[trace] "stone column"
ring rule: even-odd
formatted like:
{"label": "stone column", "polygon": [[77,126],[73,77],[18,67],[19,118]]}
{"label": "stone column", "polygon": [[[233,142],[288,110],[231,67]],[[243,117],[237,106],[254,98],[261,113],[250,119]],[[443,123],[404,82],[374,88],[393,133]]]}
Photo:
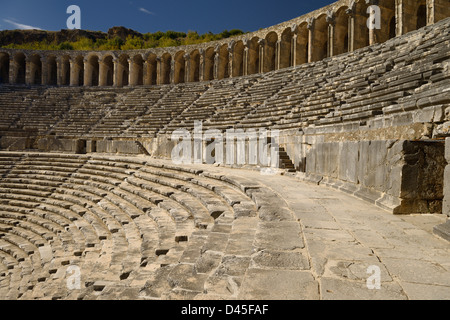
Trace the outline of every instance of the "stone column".
{"label": "stone column", "polygon": [[200,82],[204,81],[205,57],[205,50],[201,49],[200,48],[199,54],[200,52],[199,73],[199,80]]}
{"label": "stone column", "polygon": [[61,86],[62,84],[62,78],[63,74],[62,65],[63,65],[61,59],[63,58],[59,57],[56,61],[57,67],[57,86]]}
{"label": "stone column", "polygon": [[349,7],[346,11],[346,12],[348,15],[348,48],[349,52],[353,52],[355,45],[354,47],[355,41],[354,43],[355,27],[355,17],[354,10],[350,8]]}
{"label": "stone column", "polygon": [[281,40],[278,40],[276,44],[275,57],[275,70],[279,70],[280,69],[281,61]]}
{"label": "stone column", "polygon": [[31,85],[33,81],[32,80],[31,60],[28,58],[26,58],[25,61],[25,82],[27,85]]}
{"label": "stone column", "polygon": [[11,84],[15,84],[16,82],[16,74],[18,74],[18,67],[15,62],[14,58],[12,58],[10,59],[9,70],[9,83]]}
{"label": "stone column", "polygon": [[70,86],[77,86],[78,84],[76,80],[78,80],[76,76],[75,75],[75,70],[74,65],[75,67],[75,62],[71,60],[69,60],[70,68]]}
{"label": "stone column", "polygon": [[118,70],[119,60],[118,58],[114,58],[113,61],[114,68],[113,73],[113,86],[116,87],[118,86]]}
{"label": "stone column", "polygon": [[[372,45],[378,42],[378,40],[376,34],[376,29],[372,28],[370,28],[369,31],[369,45]],[[379,0],[366,0],[366,5],[367,3],[370,7],[372,5],[379,6]],[[368,18],[371,18],[373,13],[374,15],[375,13],[375,12],[370,12]],[[380,17],[379,17],[380,19],[382,18]]]}
{"label": "stone column", "polygon": [[48,61],[46,58],[42,57],[41,60],[41,84],[44,85],[48,85],[48,81],[50,78],[48,65]]}
{"label": "stone column", "polygon": [[191,56],[189,54],[185,54],[184,56],[185,64],[185,77],[184,82],[186,83],[191,82],[191,77],[190,79],[191,72],[190,67],[191,69],[191,60],[190,62]]}
{"label": "stone column", "polygon": [[143,85],[149,85],[151,84],[149,79],[148,70],[148,61],[144,61],[143,64]]}
{"label": "stone column", "polygon": [[296,34],[295,33],[292,37],[291,42],[291,65],[293,66],[297,66],[297,39],[298,35]]}
{"label": "stone column", "polygon": [[329,11],[327,14],[326,20],[328,24],[328,57],[333,57],[334,55],[334,46],[335,40],[334,42],[335,36],[335,26],[336,22],[335,17],[333,12]]}
{"label": "stone column", "polygon": [[173,58],[171,61],[170,79],[169,83],[172,84],[174,83],[175,67],[175,61]]}
{"label": "stone column", "polygon": [[128,86],[136,86],[137,84],[138,83],[134,80],[136,79],[135,74],[135,69],[133,61],[130,59],[128,59]]}
{"label": "stone column", "polygon": [[248,75],[248,62],[249,52],[248,43],[246,43],[245,46],[243,56],[243,74],[244,76]]}
{"label": "stone column", "polygon": [[399,36],[403,35],[403,0],[395,0],[395,6],[396,26],[396,36]]}
{"label": "stone column", "polygon": [[265,53],[264,55],[265,43],[266,43],[264,39],[260,39],[258,42],[259,46],[259,62],[260,64],[259,69],[259,73],[263,73],[265,69],[264,68],[264,59]]}
{"label": "stone column", "polygon": [[427,11],[427,26],[435,23],[435,0],[428,0],[426,1]]}
{"label": "stone column", "polygon": [[84,64],[84,86],[91,86],[92,84],[92,80],[91,76],[92,76],[90,71],[91,71],[89,67],[89,63],[87,59],[85,59],[83,60]]}
{"label": "stone column", "polygon": [[308,62],[313,62],[314,60],[314,49],[315,45],[314,36],[314,31],[315,19],[313,18],[308,18],[307,23],[307,29],[309,30],[308,35]]}
{"label": "stone column", "polygon": [[156,81],[157,85],[161,85],[162,83],[162,61],[161,57],[157,57],[156,59],[157,65],[156,71],[157,73],[157,77]]}
{"label": "stone column", "polygon": [[233,76],[234,58],[234,48],[228,47],[228,53],[229,51],[228,58],[228,67],[229,71],[228,74],[231,79]]}
{"label": "stone column", "polygon": [[214,63],[213,76],[216,81],[218,79],[218,75],[219,59],[219,53],[217,48],[214,52]]}
{"label": "stone column", "polygon": [[[444,192],[443,190],[444,195],[442,213],[450,217],[450,137],[447,137],[445,141],[445,156],[447,164],[445,168],[444,177]],[[434,227],[434,233],[440,236],[449,241],[450,241],[450,219],[448,219],[446,223],[439,225]]]}

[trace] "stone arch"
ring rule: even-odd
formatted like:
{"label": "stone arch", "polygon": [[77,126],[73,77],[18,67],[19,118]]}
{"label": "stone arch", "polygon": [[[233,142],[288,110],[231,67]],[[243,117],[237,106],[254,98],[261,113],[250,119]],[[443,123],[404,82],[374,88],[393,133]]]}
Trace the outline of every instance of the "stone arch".
{"label": "stone arch", "polygon": [[100,64],[100,72],[99,85],[102,86],[113,86],[114,84],[114,58],[112,55],[108,54],[104,56],[103,56],[101,61]]}
{"label": "stone arch", "polygon": [[71,70],[70,65],[70,56],[66,55],[63,55],[60,60],[60,76],[61,82],[59,83],[63,86],[67,86],[70,85]]}
{"label": "stone arch", "polygon": [[205,81],[209,81],[214,79],[214,69],[215,57],[216,53],[214,48],[210,47],[211,48],[206,49],[205,53],[204,66],[204,79]]}
{"label": "stone arch", "polygon": [[29,77],[28,84],[35,85],[41,85],[42,83],[42,61],[41,56],[37,54],[33,54],[28,60],[29,68],[28,75]]}
{"label": "stone arch", "polygon": [[87,57],[85,61],[86,61],[84,71],[84,85],[87,86],[98,86],[99,84],[99,56],[92,54]]}
{"label": "stone arch", "polygon": [[245,47],[243,41],[239,41],[234,44],[233,53],[232,73],[232,77],[236,77],[243,76],[244,74],[244,51]]}
{"label": "stone arch", "polygon": [[13,82],[17,84],[25,84],[26,82],[26,56],[22,53],[20,52],[14,55],[14,67]]}
{"label": "stone arch", "polygon": [[175,54],[174,62],[174,82],[175,84],[184,83],[185,81],[185,76],[186,72],[185,68],[186,62],[184,57],[185,53],[184,51],[180,51]]}
{"label": "stone arch", "polygon": [[54,86],[58,85],[58,71],[57,60],[56,56],[51,56],[47,57],[46,65],[47,69],[47,85]]}
{"label": "stone arch", "polygon": [[354,27],[353,48],[354,50],[362,48],[367,46],[370,44],[369,33],[369,29],[367,26],[367,21],[368,17],[367,10],[369,5],[364,1],[359,1],[355,3],[354,10]]}
{"label": "stone arch", "polygon": [[295,61],[294,65],[300,65],[308,62],[309,40],[309,32],[307,28],[307,22],[304,22],[298,26],[297,29],[296,49],[295,56]]}
{"label": "stone arch", "polygon": [[9,83],[9,78],[10,62],[10,58],[9,54],[1,52],[0,53],[0,84],[3,83]]}
{"label": "stone arch", "polygon": [[327,57],[328,55],[328,24],[326,20],[326,14],[323,14],[315,19],[313,27],[313,37],[311,47],[311,53],[310,62],[319,61]]}
{"label": "stone arch", "polygon": [[247,66],[247,74],[250,75],[258,73],[260,68],[260,66],[259,43],[258,45],[259,38],[255,37],[248,41],[247,45],[248,49]]}
{"label": "stone arch", "polygon": [[348,20],[348,16],[346,12],[347,7],[341,7],[336,11],[335,18],[334,36],[333,47],[333,55],[339,55],[345,53],[349,51],[349,30],[348,28],[349,24]]}
{"label": "stone arch", "polygon": [[129,84],[129,72],[130,68],[129,63],[130,58],[127,54],[123,54],[119,56],[117,63],[116,77],[117,81],[116,85],[119,87],[128,86]]}
{"label": "stone arch", "polygon": [[228,78],[229,76],[229,57],[228,44],[224,44],[219,48],[218,53],[218,57],[219,57],[217,69],[217,79],[221,79]]}
{"label": "stone arch", "polygon": [[170,84],[170,82],[171,76],[170,78],[171,72],[172,56],[168,53],[164,53],[161,59],[161,79],[160,84]]}
{"label": "stone arch", "polygon": [[279,57],[280,65],[280,69],[285,68],[291,67],[292,55],[291,49],[292,45],[292,35],[293,37],[292,29],[289,27],[283,31],[280,41],[280,53],[279,51],[280,59]]}
{"label": "stone arch", "polygon": [[200,81],[200,58],[201,56],[199,50],[194,50],[194,51],[190,53],[190,64],[189,77],[188,81],[191,82],[196,82]]}
{"label": "stone arch", "polygon": [[403,6],[403,32],[406,33],[413,31],[420,27],[427,25],[427,14],[428,16],[427,7],[427,0],[403,0],[402,4]]}
{"label": "stone arch", "polygon": [[392,18],[396,19],[395,18],[395,2],[391,0],[379,0],[379,5],[381,12],[381,29],[375,29],[375,39],[374,39],[376,43],[382,43],[390,39],[392,32],[390,29],[392,25],[391,26]]}
{"label": "stone arch", "polygon": [[271,32],[267,34],[265,38],[264,51],[263,72],[267,72],[274,71],[276,68],[276,50],[278,38],[278,36],[276,32]]}
{"label": "stone arch", "polygon": [[131,60],[130,73],[131,71],[130,80],[130,85],[133,86],[139,86],[143,85],[144,75],[143,76],[144,66],[144,60],[140,54],[134,56]]}
{"label": "stone arch", "polygon": [[156,54],[150,53],[146,58],[147,63],[146,68],[144,83],[146,85],[156,85],[157,83],[157,58]]}
{"label": "stone arch", "polygon": [[83,56],[79,55],[79,56],[75,57],[72,62],[71,73],[71,81],[70,85],[73,86],[80,86],[84,85],[84,60]]}
{"label": "stone arch", "polygon": [[427,24],[427,10],[426,3],[423,3],[418,6],[416,14],[416,29],[419,29],[426,26]]}

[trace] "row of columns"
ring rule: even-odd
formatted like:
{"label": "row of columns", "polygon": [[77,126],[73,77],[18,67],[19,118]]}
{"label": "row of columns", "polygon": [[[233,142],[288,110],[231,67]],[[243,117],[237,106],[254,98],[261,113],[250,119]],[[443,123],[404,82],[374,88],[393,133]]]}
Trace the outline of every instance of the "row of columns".
{"label": "row of columns", "polygon": [[[412,27],[405,22],[405,3],[413,0],[396,0],[394,5],[386,0],[364,0],[366,5],[384,3],[391,4],[388,11],[393,11],[384,18],[384,35],[379,30],[367,28],[368,15],[363,16],[364,6],[357,7],[363,0],[352,0],[343,14],[339,9],[339,21],[337,25],[337,13],[329,11],[326,15],[307,19],[306,23],[285,30],[289,35],[287,40],[273,32],[269,33],[265,39],[255,39],[234,42],[215,48],[195,50],[195,56],[181,52],[173,57],[167,53],[160,58],[153,55],[152,59],[145,60],[140,57],[137,63],[132,57],[116,58],[108,55],[102,59],[94,55],[84,58],[80,56],[70,59],[69,57],[51,58],[57,61],[40,58],[41,67],[40,72],[35,58],[26,58],[25,83],[30,84],[85,86],[97,85],[102,86],[147,85],[191,82],[227,78],[271,71],[304,63],[317,61],[382,41],[396,35],[401,35]],[[428,24],[435,23],[436,14],[436,2],[449,0],[422,0],[427,6],[426,20]],[[12,57],[10,61],[9,83],[17,83],[19,63]],[[395,26],[389,25],[394,21]]]}

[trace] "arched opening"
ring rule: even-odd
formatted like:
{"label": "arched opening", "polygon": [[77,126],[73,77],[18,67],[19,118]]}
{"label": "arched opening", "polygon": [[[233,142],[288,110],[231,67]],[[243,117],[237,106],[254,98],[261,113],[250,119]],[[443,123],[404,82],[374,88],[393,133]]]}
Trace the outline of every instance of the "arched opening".
{"label": "arched opening", "polygon": [[84,58],[81,56],[77,56],[73,61],[73,70],[71,70],[71,86],[80,86],[84,85]]}
{"label": "arched opening", "polygon": [[26,58],[24,54],[22,53],[17,53],[14,57],[15,68],[14,73],[14,83],[19,84],[25,84],[26,80]]}
{"label": "arched opening", "polygon": [[370,44],[369,33],[369,29],[367,26],[367,22],[368,16],[367,12],[368,6],[365,1],[360,1],[355,4],[354,27],[354,31],[353,48],[354,50],[362,48],[367,46]]}
{"label": "arched opening", "polygon": [[29,60],[30,67],[29,68],[29,84],[34,85],[41,85],[42,83],[42,65],[41,58],[38,54],[33,54]]}
{"label": "arched opening", "polygon": [[348,16],[345,10],[348,9],[345,7],[340,7],[336,13],[336,16],[334,32],[333,55],[339,55],[345,53],[349,51],[348,42]]}
{"label": "arched opening", "polygon": [[185,60],[184,56],[186,52],[183,51],[176,53],[175,57],[174,74],[174,82],[175,84],[184,83],[185,81]]}
{"label": "arched opening", "polygon": [[244,72],[244,46],[243,41],[238,41],[234,46],[233,54],[232,73],[232,77],[236,77],[243,76]]}
{"label": "arched opening", "polygon": [[130,85],[133,86],[139,86],[143,85],[143,77],[144,79],[143,73],[144,65],[144,61],[141,55],[137,55],[133,57],[132,61],[131,72],[131,77],[130,75],[131,80]]}
{"label": "arched opening", "polygon": [[209,47],[211,48],[206,49],[205,53],[204,66],[204,79],[205,81],[209,81],[214,79],[214,71],[215,53],[216,55],[214,48]]}
{"label": "arched opening", "polygon": [[280,51],[280,68],[286,68],[291,66],[292,57],[290,56],[292,55],[291,50],[292,36],[292,32],[291,28],[286,28],[288,29],[285,29],[281,36]]}
{"label": "arched opening", "polygon": [[128,86],[129,84],[129,64],[128,60],[130,59],[128,55],[124,54],[123,54],[119,57],[117,67],[117,86],[119,87]]}
{"label": "arched opening", "polygon": [[[427,25],[427,14],[428,16],[427,8],[427,0],[402,0],[403,10],[403,33],[407,33]],[[448,6],[448,0],[447,1],[447,8]]]}
{"label": "arched opening", "polygon": [[258,39],[259,38],[255,37],[248,41],[248,50],[247,71],[248,75],[250,75],[255,74],[259,72],[260,65],[259,52],[259,48]]}
{"label": "arched opening", "polygon": [[147,85],[156,85],[157,83],[157,56],[154,54],[149,54],[147,58],[147,65],[145,79],[144,84]]}
{"label": "arched opening", "polygon": [[9,83],[9,74],[10,62],[10,58],[8,54],[6,53],[0,53],[0,83]]}
{"label": "arched opening", "polygon": [[220,47],[219,52],[218,74],[217,77],[220,81],[220,79],[228,78],[229,76],[229,57],[228,44],[225,44]]}
{"label": "arched opening", "polygon": [[392,17],[390,22],[389,25],[389,39],[396,37],[396,16]]}
{"label": "arched opening", "polygon": [[328,25],[326,21],[326,16],[327,15],[323,14],[316,19],[314,23],[315,23],[314,27],[313,38],[312,53],[311,62],[316,61],[320,61],[328,56]]}
{"label": "arched opening", "polygon": [[98,86],[99,84],[99,58],[97,55],[93,55],[89,57],[88,56],[87,63],[85,66],[84,83],[85,86]]}
{"label": "arched opening", "polygon": [[70,85],[70,72],[71,74],[70,65],[70,57],[67,55],[61,57],[61,70],[60,74],[61,78],[61,84],[62,86],[66,86]]}
{"label": "arched opening", "polygon": [[380,0],[379,5],[381,13],[381,19],[380,23],[381,29],[375,29],[375,39],[374,39],[376,43],[382,43],[390,39],[392,32],[391,27],[392,19],[393,17],[395,22],[395,2],[391,0]]}
{"label": "arched opening", "polygon": [[104,57],[103,57],[100,70],[100,86],[113,86],[114,84],[114,60],[113,56],[109,55],[108,55]]}
{"label": "arched opening", "polygon": [[419,29],[426,26],[427,24],[427,12],[426,5],[423,5],[423,4],[418,7],[416,15],[417,18],[416,29]]}
{"label": "arched opening", "polygon": [[56,86],[57,84],[57,77],[58,79],[57,70],[57,63],[56,58],[55,56],[51,56],[47,58],[47,84],[51,86]]}
{"label": "arched opening", "polygon": [[295,65],[300,65],[308,62],[308,53],[309,31],[307,28],[307,23],[305,22],[304,22],[297,27],[296,51],[295,54]]}
{"label": "arched opening", "polygon": [[276,48],[278,39],[278,35],[274,32],[270,32],[265,38],[264,54],[263,71],[263,72],[267,72],[274,71],[276,67]]}
{"label": "arched opening", "polygon": [[172,58],[170,54],[169,53],[165,53],[162,57],[161,62],[161,84],[170,84],[170,78],[171,70]]}
{"label": "arched opening", "polygon": [[190,65],[189,78],[189,82],[198,82],[200,79],[200,54],[198,50],[194,50],[190,55]]}

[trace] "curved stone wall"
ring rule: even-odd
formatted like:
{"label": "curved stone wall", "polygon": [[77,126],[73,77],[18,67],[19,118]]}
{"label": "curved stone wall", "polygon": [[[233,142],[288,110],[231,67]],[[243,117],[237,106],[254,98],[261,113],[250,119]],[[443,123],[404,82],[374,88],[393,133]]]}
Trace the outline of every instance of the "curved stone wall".
{"label": "curved stone wall", "polygon": [[[161,48],[146,50],[89,52],[85,51],[35,51],[0,49],[0,82],[14,84],[71,86],[131,86],[194,82],[243,76],[267,72],[317,61],[372,45],[434,23],[450,15],[449,0],[341,0],[315,11],[289,21],[258,31],[224,40],[196,45],[168,48]],[[380,29],[368,29],[367,24],[371,5],[380,7]]]}

